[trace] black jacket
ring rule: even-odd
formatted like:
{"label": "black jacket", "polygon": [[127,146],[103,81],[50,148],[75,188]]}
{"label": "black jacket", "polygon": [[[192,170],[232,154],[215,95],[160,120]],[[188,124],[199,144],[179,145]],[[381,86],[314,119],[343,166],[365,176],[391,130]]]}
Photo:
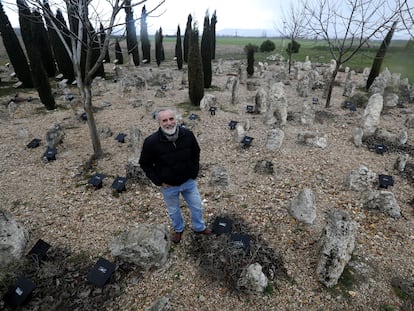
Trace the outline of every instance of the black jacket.
{"label": "black jacket", "polygon": [[145,139],[143,145],[139,162],[146,175],[155,185],[159,186],[163,183],[175,186],[180,185],[190,179],[194,179],[198,176],[199,168],[200,148],[194,135],[190,130],[180,127],[177,140],[174,142],[168,141],[160,129]]}

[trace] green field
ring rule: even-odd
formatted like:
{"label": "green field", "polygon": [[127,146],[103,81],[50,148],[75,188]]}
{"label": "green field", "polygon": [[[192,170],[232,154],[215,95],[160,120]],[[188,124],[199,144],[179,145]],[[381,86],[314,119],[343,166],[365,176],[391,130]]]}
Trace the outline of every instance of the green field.
{"label": "green field", "polygon": [[[407,41],[398,40],[391,43],[383,63],[382,68],[388,67],[391,72],[400,73],[402,78],[408,78],[412,84],[414,81],[414,48],[406,49]],[[263,53],[259,52],[255,53],[255,61],[264,61],[268,55],[276,53],[281,53],[286,59],[288,55],[284,49],[282,49],[283,43],[281,38],[267,38],[227,37],[218,37],[216,43],[218,48],[224,46],[234,47],[238,46],[242,48],[250,43],[259,47],[267,39],[272,40],[276,46],[276,50],[269,53]],[[299,53],[293,55],[293,60],[298,61],[304,61],[307,55],[312,62],[329,62],[332,58],[329,52],[328,47],[325,41],[303,40],[297,40],[301,45]],[[370,48],[363,48],[348,62],[343,65],[347,66],[356,71],[361,71],[366,67],[370,68],[378,48],[381,43],[379,41],[371,44]],[[240,51],[232,55],[229,48],[228,54],[220,55],[224,58],[233,58],[240,57]],[[287,47],[287,40],[283,44]]]}

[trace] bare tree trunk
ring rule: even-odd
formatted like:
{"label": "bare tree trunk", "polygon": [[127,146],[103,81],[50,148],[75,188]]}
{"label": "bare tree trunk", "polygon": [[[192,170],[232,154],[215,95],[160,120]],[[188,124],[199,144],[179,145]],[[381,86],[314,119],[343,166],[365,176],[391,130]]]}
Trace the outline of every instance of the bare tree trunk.
{"label": "bare tree trunk", "polygon": [[94,117],[92,102],[92,85],[88,84],[84,84],[84,109],[86,113],[87,117],[87,125],[88,123],[89,130],[91,137],[94,153],[93,157],[96,159],[100,159],[103,155],[103,151],[101,145],[101,144]]}
{"label": "bare tree trunk", "polygon": [[334,83],[339,69],[338,62],[333,72],[330,81],[329,79],[329,84],[326,99],[325,108],[329,108],[330,106],[330,105],[332,94]]}

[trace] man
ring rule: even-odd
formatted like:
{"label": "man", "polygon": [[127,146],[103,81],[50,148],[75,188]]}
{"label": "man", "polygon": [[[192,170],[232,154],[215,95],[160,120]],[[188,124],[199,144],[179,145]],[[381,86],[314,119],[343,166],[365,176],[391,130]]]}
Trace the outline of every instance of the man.
{"label": "man", "polygon": [[146,175],[155,185],[160,186],[175,233],[173,235],[171,240],[175,243],[180,243],[185,226],[179,202],[180,193],[183,196],[190,210],[192,226],[195,232],[208,235],[211,234],[211,230],[207,228],[203,219],[203,212],[201,198],[195,180],[199,171],[199,165],[200,149],[197,141],[193,133],[189,130],[178,126],[175,113],[172,109],[165,109],[158,112],[157,117],[159,125],[159,130],[148,137],[144,140],[142,151],[139,162]]}

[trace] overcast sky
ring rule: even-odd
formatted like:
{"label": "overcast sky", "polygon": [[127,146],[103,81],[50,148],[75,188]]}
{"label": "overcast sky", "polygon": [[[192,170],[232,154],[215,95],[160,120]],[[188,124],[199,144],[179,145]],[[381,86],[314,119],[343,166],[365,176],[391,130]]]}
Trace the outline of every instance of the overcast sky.
{"label": "overcast sky", "polygon": [[[220,30],[228,28],[237,29],[253,29],[268,30],[267,35],[276,35],[275,24],[280,17],[282,4],[287,7],[292,0],[285,0],[281,1],[275,0],[166,0],[162,6],[147,19],[148,27],[150,34],[161,27],[164,34],[175,34],[179,24],[182,32],[184,32],[188,15],[191,14],[194,20],[198,21],[200,33],[202,31],[204,16],[208,9],[210,17],[216,10],[217,19],[216,30]],[[9,19],[14,27],[19,27],[16,11],[16,2],[13,0],[3,0],[2,2]],[[158,0],[149,0],[145,3],[147,12],[154,8],[160,1]],[[142,5],[134,8],[134,17],[139,18],[141,14]],[[99,8],[105,4],[105,0],[98,0]],[[53,4],[54,0],[49,0],[53,11],[55,11]],[[122,21],[124,15],[122,11]],[[137,2],[133,0],[132,3]]]}
{"label": "overcast sky", "polygon": [[[263,31],[268,36],[276,36],[280,35],[278,29],[282,28],[282,10],[287,14],[292,3],[298,6],[298,0],[165,0],[165,3],[147,18],[148,30],[150,34],[154,34],[161,26],[164,35],[172,35],[176,33],[177,26],[180,25],[182,35],[185,30],[188,14],[192,15],[193,21],[197,21],[199,25],[199,31],[202,32],[204,17],[208,9],[210,18],[215,10],[217,17],[216,31],[227,29],[233,29],[237,30],[248,29],[254,29]],[[15,0],[1,0],[10,21],[14,27],[19,27]],[[92,3],[96,5],[97,14],[102,18],[103,12],[107,12],[111,9],[106,9],[105,4],[114,0],[92,0]],[[145,2],[147,13],[157,6],[161,0],[149,0]],[[143,4],[134,8],[134,18],[139,19]],[[62,3],[62,0],[48,0],[53,11],[55,12],[57,7],[53,3],[59,2]],[[125,21],[125,16],[123,10],[119,15],[119,20],[121,24]],[[393,38],[401,37],[401,33],[397,33]],[[132,0],[132,3],[136,3],[141,0]],[[137,22],[137,29],[139,29],[139,22]],[[334,2],[340,5],[341,2]],[[94,10],[90,9],[90,13]]]}
{"label": "overcast sky", "polygon": [[[286,7],[290,0],[279,1],[275,0],[167,0],[159,12],[166,10],[164,14],[158,18],[150,19],[148,21],[149,26],[156,28],[162,27],[164,33],[175,32],[179,23],[182,32],[185,28],[188,15],[191,14],[194,20],[198,20],[200,32],[202,28],[206,10],[209,10],[210,17],[216,10],[217,20],[216,29],[220,30],[228,28],[239,29],[255,29],[272,30],[276,34],[275,24],[280,17],[282,2]],[[149,0],[146,5],[147,11],[153,5],[157,4],[157,0]],[[140,15],[140,12],[135,13]]]}

